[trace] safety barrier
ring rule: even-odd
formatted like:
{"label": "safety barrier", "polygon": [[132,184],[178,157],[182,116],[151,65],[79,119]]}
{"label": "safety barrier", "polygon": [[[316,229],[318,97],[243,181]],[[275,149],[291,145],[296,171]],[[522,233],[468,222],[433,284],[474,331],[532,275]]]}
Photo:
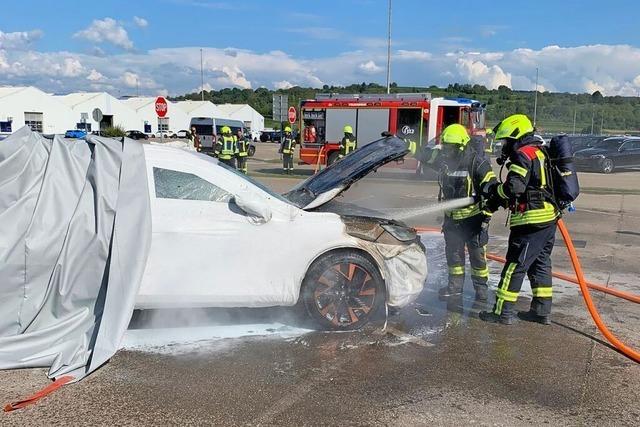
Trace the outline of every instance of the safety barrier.
{"label": "safety barrier", "polygon": [[[562,219],[558,220],[558,226],[569,254],[576,276],[575,278],[568,275],[560,273],[553,273],[553,277],[568,281],[579,285],[588,310],[600,332],[614,347],[624,355],[640,364],[640,353],[626,345],[611,333],[602,320],[593,302],[589,289],[595,290],[633,302],[640,303],[640,296],[591,283],[586,280],[576,251],[567,228]],[[440,232],[441,228],[427,227],[415,227],[416,231],[421,232]],[[493,254],[487,254],[486,258],[503,263],[507,262],[504,258]]]}

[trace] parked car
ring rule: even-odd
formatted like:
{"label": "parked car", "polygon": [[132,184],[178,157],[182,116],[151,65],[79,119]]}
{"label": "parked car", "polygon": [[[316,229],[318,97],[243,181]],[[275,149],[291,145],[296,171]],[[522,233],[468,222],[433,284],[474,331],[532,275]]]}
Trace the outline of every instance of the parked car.
{"label": "parked car", "polygon": [[[150,144],[144,146],[151,207],[152,235],[149,256],[135,305],[139,309],[171,307],[257,307],[301,305],[320,326],[327,329],[349,330],[361,327],[387,306],[400,308],[412,302],[422,291],[427,274],[425,249],[415,231],[400,222],[372,217],[342,215],[317,209],[350,187],[355,182],[384,164],[401,158],[409,152],[406,142],[396,137],[388,137],[371,143],[303,182],[284,195],[278,194],[261,184],[208,156],[176,148]],[[251,268],[247,268],[247,260],[251,260]],[[211,256],[224,253],[231,256]]]}
{"label": "parked car", "polygon": [[188,138],[190,134],[191,133],[187,130],[179,130],[176,134],[177,138],[184,139]]}
{"label": "parked car", "polygon": [[82,138],[86,137],[87,133],[86,131],[82,130],[67,130],[65,133],[65,138]]}
{"label": "parked car", "polygon": [[608,174],[619,168],[623,168],[640,167],[640,137],[611,137],[596,143],[590,148],[578,151],[574,154],[576,167],[580,170],[587,171],[596,171]]}
{"label": "parked car", "polygon": [[568,138],[571,145],[573,153],[584,149],[591,148],[595,144],[607,138],[608,137],[603,136],[585,135],[568,135]]}
{"label": "parked car", "polygon": [[126,136],[132,139],[139,140],[143,139],[145,140],[149,138],[150,137],[146,134],[140,131],[136,130],[130,130],[126,132]]}
{"label": "parked car", "polygon": [[160,132],[155,133],[155,137],[160,138],[177,139],[177,134],[171,131],[164,131]]}
{"label": "parked car", "polygon": [[279,131],[263,131],[260,136],[260,142],[267,142],[280,143],[281,139],[281,135]]}

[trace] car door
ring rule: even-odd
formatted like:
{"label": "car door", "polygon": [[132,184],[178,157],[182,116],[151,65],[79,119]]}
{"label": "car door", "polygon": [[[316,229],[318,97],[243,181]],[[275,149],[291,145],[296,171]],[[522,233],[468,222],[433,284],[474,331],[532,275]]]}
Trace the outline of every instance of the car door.
{"label": "car door", "polygon": [[620,158],[624,162],[623,165],[629,167],[636,167],[640,166],[640,141],[633,140],[635,141],[628,141],[623,145]]}
{"label": "car door", "polygon": [[222,167],[206,164],[211,170],[200,169],[168,159],[148,161],[152,215],[152,243],[148,262],[137,302],[137,307],[218,307],[291,305],[296,302],[300,275],[295,268],[289,268],[290,262],[294,258],[287,234],[289,218],[278,209],[274,210],[272,219],[265,224],[255,224],[233,201],[234,194],[259,191]]}

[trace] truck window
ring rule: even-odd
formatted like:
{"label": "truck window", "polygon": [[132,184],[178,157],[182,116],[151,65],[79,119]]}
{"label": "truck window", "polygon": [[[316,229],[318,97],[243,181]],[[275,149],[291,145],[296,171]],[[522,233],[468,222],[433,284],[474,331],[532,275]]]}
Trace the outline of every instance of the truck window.
{"label": "truck window", "polygon": [[322,109],[314,109],[304,110],[302,112],[304,126],[303,131],[304,143],[322,143],[325,141],[326,131],[326,110]]}
{"label": "truck window", "polygon": [[231,195],[227,192],[207,181],[193,174],[173,170],[154,167],[153,169],[155,186],[156,198],[188,200],[194,200],[218,202],[227,202],[231,199]]}
{"label": "truck window", "polygon": [[421,127],[420,129],[421,121],[421,117],[422,113],[421,109],[414,108],[406,109],[398,109],[396,134],[402,138],[405,138],[419,143]]}

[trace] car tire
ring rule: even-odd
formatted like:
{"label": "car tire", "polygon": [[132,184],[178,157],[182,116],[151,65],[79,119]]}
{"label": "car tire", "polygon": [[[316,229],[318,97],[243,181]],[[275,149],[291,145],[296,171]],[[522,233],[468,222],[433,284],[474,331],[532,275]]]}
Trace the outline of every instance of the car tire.
{"label": "car tire", "polygon": [[352,330],[359,329],[371,320],[385,306],[385,284],[377,267],[367,258],[356,251],[345,250],[330,253],[321,257],[312,264],[304,278],[301,293],[301,297],[307,312],[320,328],[327,330]]}
{"label": "car tire", "polygon": [[601,166],[601,173],[608,174],[612,173],[614,170],[615,166],[613,160],[606,158],[602,161]]}
{"label": "car tire", "polygon": [[253,157],[255,154],[256,149],[255,146],[251,145],[250,145],[248,149],[248,155],[251,157]]}
{"label": "car tire", "polygon": [[337,151],[333,151],[335,152],[330,153],[327,159],[327,166],[329,166],[336,162],[338,159],[339,154]]}

